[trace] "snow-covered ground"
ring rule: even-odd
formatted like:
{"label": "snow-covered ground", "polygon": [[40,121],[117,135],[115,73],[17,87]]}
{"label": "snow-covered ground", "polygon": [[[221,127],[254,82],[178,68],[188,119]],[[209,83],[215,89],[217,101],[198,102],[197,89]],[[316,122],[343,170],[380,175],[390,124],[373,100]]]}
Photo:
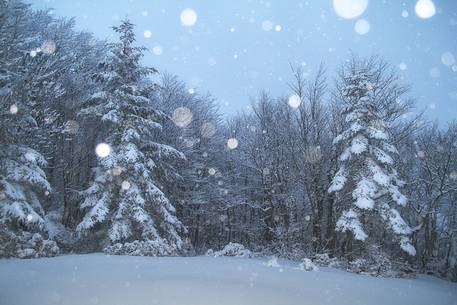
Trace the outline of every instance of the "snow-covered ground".
{"label": "snow-covered ground", "polygon": [[328,268],[321,268],[317,271],[306,272],[298,270],[296,263],[278,260],[279,267],[268,267],[265,259],[234,258],[224,257],[141,257],[107,256],[100,254],[68,255],[53,258],[22,260],[0,260],[0,305],[36,305],[59,304],[89,305],[93,304],[114,305],[224,305],[228,304],[237,305],[314,305],[331,304],[335,305],[354,304],[369,305],[373,304],[386,305],[440,305],[457,304],[457,284],[448,282],[431,277],[422,276],[416,279],[401,279],[379,278],[353,274]]}

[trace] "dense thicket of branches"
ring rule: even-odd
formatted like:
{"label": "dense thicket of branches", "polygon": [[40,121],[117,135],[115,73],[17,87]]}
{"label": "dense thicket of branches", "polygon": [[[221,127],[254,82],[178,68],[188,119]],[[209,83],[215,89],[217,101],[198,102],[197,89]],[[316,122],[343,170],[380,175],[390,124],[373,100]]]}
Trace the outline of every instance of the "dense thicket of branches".
{"label": "dense thicket of branches", "polygon": [[[72,20],[54,18],[47,11],[34,11],[19,1],[0,1],[0,256],[36,257],[66,252],[99,251],[107,246],[110,253],[150,254],[202,253],[210,248],[218,249],[230,242],[238,242],[256,251],[296,258],[324,253],[350,262],[362,258],[373,264],[384,262],[380,258],[387,258],[398,266],[407,264],[417,269],[457,280],[457,122],[440,127],[423,121],[420,116],[414,116],[414,104],[393,70],[379,58],[361,59],[354,57],[342,65],[333,82],[328,81],[324,65],[310,79],[298,68],[292,69],[286,97],[275,98],[264,92],[252,101],[252,111],[241,113],[225,121],[219,114],[213,97],[189,90],[177,77],[163,73],[151,78],[149,74],[156,71],[142,67],[138,60],[148,51],[135,46],[132,25],[126,21],[115,29],[121,34],[120,42],[112,44],[95,39],[90,33],[75,32]],[[95,146],[106,141],[112,148],[110,159],[96,157]]]}

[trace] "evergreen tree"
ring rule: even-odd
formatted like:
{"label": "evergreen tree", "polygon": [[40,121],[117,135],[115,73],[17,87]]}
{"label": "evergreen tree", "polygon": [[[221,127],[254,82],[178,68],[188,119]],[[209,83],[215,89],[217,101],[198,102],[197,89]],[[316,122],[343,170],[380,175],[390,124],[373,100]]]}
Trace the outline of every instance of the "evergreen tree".
{"label": "evergreen tree", "polygon": [[27,38],[22,34],[14,36],[10,35],[12,29],[23,29],[26,19],[28,6],[16,1],[10,2],[1,2],[0,6],[6,12],[0,16],[0,34],[2,43],[5,47],[0,52],[0,257],[4,256],[33,257],[56,255],[59,250],[54,242],[46,239],[49,230],[48,223],[42,204],[46,195],[52,190],[43,169],[48,163],[41,154],[25,143],[36,130],[37,125],[35,119],[31,114],[31,100],[21,99],[21,92],[26,72],[26,60],[30,55],[17,51],[25,46]]}
{"label": "evergreen tree", "polygon": [[106,145],[97,147],[104,147],[108,156],[102,155],[93,184],[83,193],[85,197],[80,207],[87,213],[77,227],[78,233],[84,233],[104,225],[107,230],[105,237],[105,251],[109,253],[137,255],[160,255],[175,254],[181,251],[184,245],[181,235],[186,230],[175,215],[175,209],[162,190],[164,184],[175,178],[177,174],[174,164],[178,161],[184,159],[184,155],[170,146],[155,142],[162,125],[158,122],[166,118],[162,113],[153,109],[151,100],[147,98],[147,91],[153,89],[148,83],[146,77],[157,70],[140,66],[140,62],[145,48],[135,46],[134,25],[128,21],[123,21],[120,26],[113,28],[120,36],[120,42],[110,45],[111,53],[105,62],[99,65],[100,71],[94,76],[101,84],[102,90],[89,99],[85,108],[80,112],[80,116],[97,116],[105,123]]}
{"label": "evergreen tree", "polygon": [[339,169],[335,175],[329,188],[329,192],[338,192],[342,196],[350,194],[352,203],[343,211],[336,224],[336,230],[349,233],[357,240],[364,241],[370,236],[366,229],[370,223],[380,220],[398,239],[402,250],[411,255],[415,255],[415,248],[411,245],[410,238],[411,230],[393,204],[403,207],[407,204],[407,198],[401,193],[400,188],[404,183],[398,177],[391,154],[396,154],[397,150],[392,144],[388,129],[388,124],[383,120],[381,106],[376,97],[377,84],[376,79],[368,66],[362,65],[352,67],[343,77],[342,97],[345,107],[343,114],[345,118],[345,129],[333,141],[333,145],[341,145],[343,149],[339,159]]}

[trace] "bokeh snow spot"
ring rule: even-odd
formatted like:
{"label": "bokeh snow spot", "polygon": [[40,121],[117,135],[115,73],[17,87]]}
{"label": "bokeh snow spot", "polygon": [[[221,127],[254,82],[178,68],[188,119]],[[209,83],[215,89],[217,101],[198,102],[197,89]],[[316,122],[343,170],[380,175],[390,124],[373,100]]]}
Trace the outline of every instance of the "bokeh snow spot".
{"label": "bokeh snow spot", "polygon": [[200,129],[200,134],[201,132],[202,137],[207,138],[213,137],[216,132],[216,128],[213,123],[207,122],[203,124]]}
{"label": "bokeh snow spot", "polygon": [[300,96],[294,94],[290,96],[288,100],[288,105],[293,108],[298,108],[300,106],[302,102]]}
{"label": "bokeh snow spot", "polygon": [[267,20],[263,21],[261,26],[264,31],[271,31],[273,28],[273,24],[270,20]]}
{"label": "bokeh snow spot", "polygon": [[181,13],[180,17],[181,23],[185,26],[191,27],[192,26],[197,22],[198,16],[197,18],[197,14],[194,9],[189,8],[185,8]]}
{"label": "bokeh snow spot", "polygon": [[175,125],[182,128],[188,126],[192,121],[193,115],[190,109],[186,107],[178,107],[173,113],[172,117],[172,121],[173,121]]}
{"label": "bokeh snow spot", "polygon": [[154,46],[152,50],[154,55],[161,55],[163,52],[163,48],[159,45],[155,45],[157,46]]}
{"label": "bokeh snow spot", "polygon": [[352,19],[358,17],[364,13],[367,8],[368,4],[368,0],[333,0],[333,6],[336,13],[337,14],[341,17],[347,19]]}
{"label": "bokeh snow spot", "polygon": [[151,38],[152,36],[152,32],[149,30],[144,31],[144,34],[143,34],[145,38]]}
{"label": "bokeh snow spot", "polygon": [[125,182],[124,180],[121,184],[121,188],[124,190],[126,190],[130,189],[131,185],[130,182],[125,180]]}
{"label": "bokeh snow spot", "polygon": [[56,45],[54,41],[50,40],[46,40],[42,45],[41,47],[41,51],[46,54],[51,54],[55,53],[56,49]]}
{"label": "bokeh snow spot", "polygon": [[370,25],[368,21],[364,19],[359,19],[355,24],[354,29],[358,35],[363,35],[367,34],[370,30]]}
{"label": "bokeh snow spot", "polygon": [[228,139],[227,143],[227,147],[230,149],[235,149],[237,148],[239,144],[237,139],[235,138],[232,138]]}
{"label": "bokeh snow spot", "polygon": [[96,147],[95,151],[98,157],[103,158],[108,157],[111,151],[111,150],[110,146],[106,143],[99,143]]}
{"label": "bokeh snow spot", "polygon": [[436,11],[435,5],[434,5],[433,1],[429,0],[418,0],[416,3],[415,7],[415,11],[418,17],[423,18],[421,19],[426,19],[430,18],[435,15]]}
{"label": "bokeh snow spot", "polygon": [[16,104],[13,104],[11,105],[9,110],[11,114],[17,114],[18,112],[18,108]]}
{"label": "bokeh snow spot", "polygon": [[451,52],[444,52],[441,56],[441,62],[445,65],[451,67],[455,62],[455,58]]}

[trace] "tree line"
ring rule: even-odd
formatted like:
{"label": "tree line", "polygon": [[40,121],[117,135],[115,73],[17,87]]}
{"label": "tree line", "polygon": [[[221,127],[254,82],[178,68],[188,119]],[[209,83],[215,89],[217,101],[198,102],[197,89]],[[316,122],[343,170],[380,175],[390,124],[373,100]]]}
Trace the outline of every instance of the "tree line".
{"label": "tree line", "polygon": [[457,122],[450,122],[445,127],[427,121],[419,114],[409,93],[409,86],[402,84],[395,70],[379,57],[363,58],[353,56],[343,63],[331,82],[324,65],[319,66],[313,76],[308,76],[301,67],[292,67],[286,96],[274,97],[264,91],[251,101],[251,110],[226,119],[219,113],[216,100],[212,96],[191,90],[177,77],[143,65],[141,60],[148,50],[135,44],[134,24],[127,20],[112,28],[119,38],[114,42],[101,41],[89,33],[74,30],[74,19],[55,18],[47,11],[35,11],[23,2],[0,0],[0,257],[26,257],[54,256],[59,253],[104,251],[113,254],[144,255],[176,255],[202,253],[209,249],[219,249],[230,242],[238,242],[257,252],[293,258],[316,257],[322,254],[348,262],[363,261],[370,266],[381,266],[388,262],[398,268],[412,268],[457,280]]}

